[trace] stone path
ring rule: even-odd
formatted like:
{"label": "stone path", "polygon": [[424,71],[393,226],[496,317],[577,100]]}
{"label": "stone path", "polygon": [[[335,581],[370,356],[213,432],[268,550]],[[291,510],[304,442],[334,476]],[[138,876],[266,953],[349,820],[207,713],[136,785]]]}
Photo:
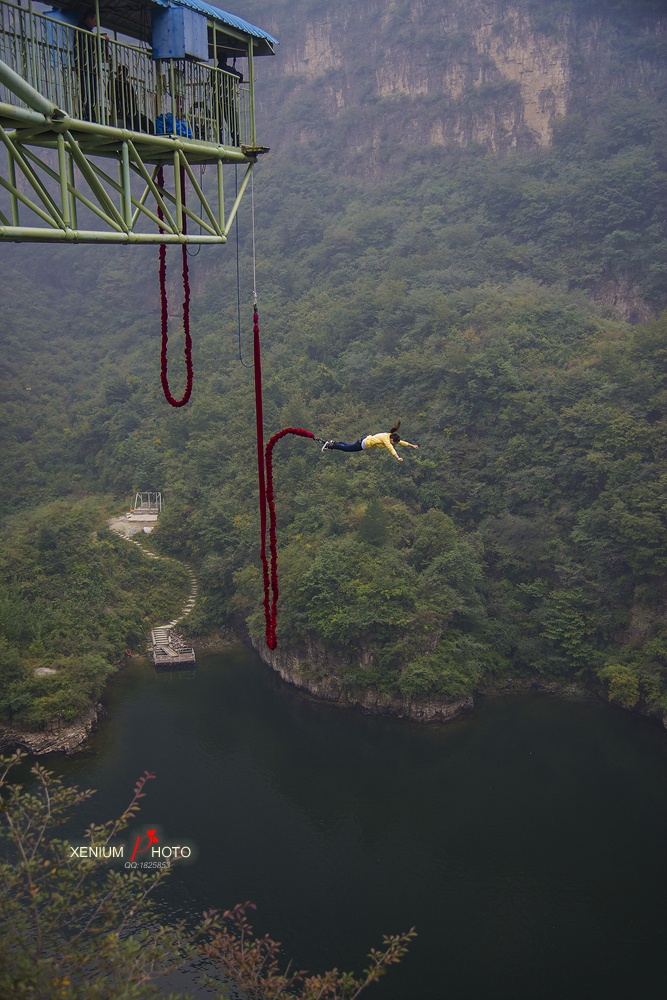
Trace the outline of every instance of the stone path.
{"label": "stone path", "polygon": [[[182,563],[190,579],[190,593],[178,617],[165,625],[159,626],[151,631],[155,635],[159,635],[168,644],[170,640],[171,629],[182,622],[195,606],[198,589],[198,584],[193,570],[187,564]],[[123,518],[111,518],[108,523],[110,528],[127,540],[137,545],[146,557],[156,559],[164,558],[144,548],[141,542],[142,533],[141,529],[130,535],[130,529],[140,527],[143,522],[137,522],[136,517],[132,523]]]}

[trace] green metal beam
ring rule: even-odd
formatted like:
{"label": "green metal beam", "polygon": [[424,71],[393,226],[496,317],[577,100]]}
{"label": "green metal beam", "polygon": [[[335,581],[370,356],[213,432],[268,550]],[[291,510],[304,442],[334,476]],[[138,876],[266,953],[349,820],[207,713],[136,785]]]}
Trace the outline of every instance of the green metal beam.
{"label": "green metal beam", "polygon": [[122,189],[123,207],[123,215],[128,231],[132,226],[132,209],[131,186],[131,179],[129,153],[128,145],[125,141],[122,146],[122,161],[120,165],[120,173]]}
{"label": "green metal beam", "polygon": [[58,170],[61,194],[61,206],[64,225],[67,230],[71,227],[70,208],[70,196],[68,188],[66,154],[65,141],[64,136],[59,135],[58,140]]}
{"label": "green metal beam", "polygon": [[[16,188],[12,188],[4,178],[0,176],[0,186],[9,191],[15,200],[19,201],[27,207],[48,225],[57,229],[57,225],[53,219],[37,205],[30,200],[23,192]],[[21,226],[6,227],[19,232]],[[45,228],[45,234],[50,233]],[[3,235],[2,230],[0,230],[0,235]]]}
{"label": "green metal beam", "polygon": [[[40,62],[52,41],[27,0],[30,31],[22,30],[23,49],[2,48],[0,83],[12,104],[0,103],[0,143],[7,151],[6,169],[0,165],[0,193],[6,190],[8,208],[0,211],[0,240],[107,243],[225,243],[258,157],[266,148],[256,145],[254,95],[254,40],[248,39],[249,92],[238,93],[236,100],[245,122],[242,134],[251,145],[229,146],[218,143],[222,134],[232,140],[233,130],[209,112],[177,101],[181,88],[189,82],[192,95],[208,87],[221,71],[205,66],[178,66],[170,59],[167,68],[171,84],[154,113],[186,120],[198,138],[175,135],[158,135],[71,117],[70,112],[81,113],[81,102],[68,104],[66,112],[57,106],[70,92],[53,69],[64,66],[64,81],[75,70],[61,59],[65,46],[54,64]],[[115,39],[112,44],[114,58],[127,67],[142,68],[139,77],[158,99],[163,75],[156,73],[148,55]],[[245,164],[246,171],[227,218],[225,213],[224,166]],[[113,69],[106,65],[102,35],[97,31],[94,42],[100,74],[98,94],[110,95],[103,82]],[[206,186],[193,168],[210,163],[215,166],[215,177]],[[113,110],[107,117],[106,98],[101,117],[121,123],[127,119]],[[92,213],[94,221],[79,227],[78,210]],[[157,185],[158,170],[164,171],[164,184]],[[116,166],[107,170],[100,165],[111,160]],[[92,0],[97,11],[100,0]],[[11,67],[5,60],[15,57]]]}
{"label": "green metal beam", "polygon": [[112,243],[117,244],[149,244],[153,245],[182,243],[193,244],[223,244],[227,242],[226,237],[210,236],[198,234],[192,236],[179,234],[106,232],[79,230],[62,230],[0,225],[0,240],[20,242]]}
{"label": "green metal beam", "polygon": [[65,117],[64,113],[20,76],[8,65],[0,59],[0,81],[22,101],[35,111],[50,119]]}
{"label": "green metal beam", "polygon": [[241,202],[242,198],[251,176],[252,164],[250,164],[243,178],[229,216],[226,221],[223,227],[224,232],[228,234],[236,215]]}
{"label": "green metal beam", "polygon": [[17,189],[16,169],[15,162],[11,154],[11,149],[7,148],[8,167],[9,177],[9,187],[11,199],[12,217],[13,225],[19,226],[19,215],[18,202],[16,193]]}
{"label": "green metal beam", "polygon": [[22,172],[43,204],[50,216],[50,224],[63,227],[64,223],[51,194],[40,182],[39,177],[35,174],[19,146],[10,142],[4,129],[0,125],[0,140],[6,146],[11,157]]}
{"label": "green metal beam", "polygon": [[[177,231],[177,227],[175,222],[171,215],[163,197],[163,193],[157,186],[154,177],[150,175],[146,167],[133,144],[130,142],[128,146],[135,164],[161,209],[165,218],[164,219],[173,232]],[[159,218],[158,225],[161,225]]]}
{"label": "green metal beam", "polygon": [[[7,171],[0,170],[0,188],[8,191],[11,210],[11,223],[6,213],[0,213],[0,241],[50,241],[101,243],[225,243],[257,159],[223,148],[166,137],[149,136],[67,118],[54,123],[35,111],[10,107],[13,118],[10,128],[5,113],[10,106],[0,105],[0,142],[7,150]],[[246,171],[228,218],[225,218],[224,163],[246,163]],[[210,196],[199,181],[194,167],[202,164],[202,150],[217,168]],[[78,226],[77,204],[91,211],[102,225],[99,230]],[[111,158],[117,165],[115,177],[100,165]],[[160,165],[165,172],[165,187],[158,186],[155,179]],[[162,208],[163,220],[148,206],[151,199]],[[143,221],[155,231],[138,233],[136,227]],[[34,198],[26,194],[21,176],[34,191]],[[181,167],[189,195],[181,187]],[[183,234],[185,219],[190,225],[190,232]],[[137,178],[143,184],[141,191],[136,190]],[[33,218],[22,218],[28,211]]]}
{"label": "green metal beam", "polygon": [[[26,157],[40,166],[43,171],[54,181],[59,181],[62,189],[63,185],[66,185],[69,193],[80,200],[86,207],[100,218],[106,224],[118,231],[118,227],[113,217],[104,212],[98,205],[82,192],[76,189],[74,185],[69,183],[69,174],[60,174],[55,171],[47,164],[41,161],[35,153],[29,150],[25,150]],[[89,165],[94,169],[93,163]]]}
{"label": "green metal beam", "polygon": [[[207,214],[213,228],[212,232],[222,235],[222,230],[218,224],[217,220],[209,205],[208,200],[205,195],[195,176],[193,171],[187,160],[183,159],[182,163],[187,173],[193,188],[200,201],[201,206]],[[199,223],[204,224],[200,218]]]}
{"label": "green metal beam", "polygon": [[40,127],[46,136],[49,132],[55,145],[55,135],[60,131],[68,131],[75,135],[78,142],[84,146],[107,145],[120,148],[122,141],[132,140],[146,150],[144,157],[148,162],[164,162],[173,155],[175,150],[183,151],[191,162],[202,162],[247,163],[256,158],[256,150],[247,156],[242,149],[174,136],[139,133],[126,129],[73,118],[66,115],[54,121],[47,116],[33,111],[0,102],[0,120],[8,130],[10,121],[19,132],[23,123]]}
{"label": "green metal beam", "polygon": [[92,191],[97,197],[100,204],[105,210],[108,215],[109,223],[113,228],[120,231],[127,230],[123,219],[104,187],[99,181],[91,164],[79,146],[70,134],[66,133],[70,152],[82,175],[89,185]]}

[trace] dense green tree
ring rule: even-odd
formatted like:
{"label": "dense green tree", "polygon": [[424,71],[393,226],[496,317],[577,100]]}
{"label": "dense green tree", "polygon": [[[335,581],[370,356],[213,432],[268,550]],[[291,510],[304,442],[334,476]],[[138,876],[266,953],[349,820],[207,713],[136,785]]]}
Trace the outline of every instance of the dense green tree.
{"label": "dense green tree", "polygon": [[[609,663],[629,666],[639,679],[638,705],[661,710],[667,696],[663,627],[665,604],[666,351],[667,200],[664,105],[650,89],[594,96],[554,122],[552,146],[498,157],[474,146],[390,149],[378,176],[344,176],[334,151],[347,125],[379,119],[388,105],[349,107],[318,139],[320,92],[296,92],[285,78],[276,82],[281,124],[312,124],[307,144],[286,142],[263,161],[256,188],[257,261],[264,352],[265,430],[296,424],[341,440],[391,426],[400,415],[408,437],[421,445],[400,467],[379,455],[322,455],[312,442],[282,440],[275,456],[281,591],[279,636],[285,644],[335,649],[336,668],[351,682],[429,690],[451,674],[450,690],[471,689],[510,669],[611,687],[597,672]],[[227,628],[262,636],[252,374],[249,370],[251,313],[237,326],[234,254],[205,249],[192,261],[195,394],[189,406],[175,413],[160,397],[154,255],[143,248],[3,248],[3,402],[1,508],[8,516],[0,565],[0,635],[6,639],[0,701],[5,717],[22,718],[32,700],[49,697],[79,656],[108,664],[123,646],[145,639],[152,614],[167,608],[176,579],[140,568],[141,557],[98,525],[83,498],[105,492],[128,499],[134,489],[161,488],[167,502],[154,538],[161,548],[193,563],[203,585],[191,625],[197,634]],[[656,4],[578,0],[540,4],[525,1],[548,35],[566,8],[598,16],[613,59],[633,55],[645,69],[657,59],[648,29]],[[240,214],[241,297],[250,296],[251,240],[245,203]],[[464,31],[447,38],[448,51],[468,52],[471,40]],[[492,85],[485,98],[512,103],[513,87]],[[629,325],[594,300],[623,305]],[[59,674],[35,679],[33,667],[52,663]],[[68,324],[52,322],[56,296]],[[46,516],[32,509],[68,497]],[[79,683],[96,692],[100,684],[86,673]],[[454,660],[467,680],[457,689]]]}
{"label": "dense green tree", "polygon": [[4,549],[0,559],[0,717],[35,729],[52,720],[68,722],[98,701],[105,684],[125,649],[146,640],[151,626],[170,619],[182,606],[189,587],[185,570],[172,560],[150,560],[135,546],[108,530],[104,501],[89,501],[58,502],[10,519],[3,534]]}

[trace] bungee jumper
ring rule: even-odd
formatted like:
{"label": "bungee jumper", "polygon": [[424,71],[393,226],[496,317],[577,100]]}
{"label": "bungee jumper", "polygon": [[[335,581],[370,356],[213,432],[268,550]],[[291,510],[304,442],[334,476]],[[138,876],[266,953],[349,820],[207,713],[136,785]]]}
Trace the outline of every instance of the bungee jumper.
{"label": "bungee jumper", "polygon": [[[348,452],[364,451],[374,447],[386,447],[398,461],[403,462],[393,446],[399,444],[418,450],[418,445],[403,441],[398,433],[401,425],[401,420],[388,432],[365,436],[353,443],[340,442],[318,438],[309,430],[292,427],[284,428],[272,436],[264,449],[262,404],[261,359],[257,305],[255,298],[253,317],[258,467],[260,507],[260,533],[261,545],[260,556],[263,570],[264,606],[266,628],[265,632],[268,649],[275,650],[278,644],[277,635],[278,600],[279,596],[277,542],[277,524],[273,476],[273,448],[284,436],[291,435],[313,439],[322,445],[322,451],[337,450]],[[267,556],[266,536],[267,532],[267,510],[269,526],[269,556]]]}
{"label": "bungee jumper", "polygon": [[348,452],[365,451],[377,447],[385,447],[400,462],[404,461],[397,453],[393,445],[399,444],[408,448],[418,449],[418,445],[402,440],[398,432],[401,425],[400,419],[395,426],[391,428],[389,432],[384,432],[359,438],[356,442],[350,443],[332,440],[325,440],[322,444],[322,452],[333,450]]}
{"label": "bungee jumper", "polygon": [[[253,364],[259,505],[260,525],[260,559],[262,567],[263,597],[266,645],[269,650],[275,650],[278,645],[277,631],[279,591],[277,525],[277,519],[274,486],[274,447],[287,435],[313,440],[322,445],[322,450],[360,451],[375,447],[386,447],[398,461],[403,461],[396,452],[394,445],[400,444],[417,450],[418,446],[402,440],[398,432],[401,426],[401,419],[387,432],[362,437],[355,443],[338,442],[317,437],[312,431],[298,427],[286,427],[273,434],[265,446],[264,441],[262,366],[258,302],[256,283],[256,263],[254,209],[254,196],[251,177],[252,250],[253,274]],[[243,363],[240,347],[240,311],[239,307],[239,360]]]}

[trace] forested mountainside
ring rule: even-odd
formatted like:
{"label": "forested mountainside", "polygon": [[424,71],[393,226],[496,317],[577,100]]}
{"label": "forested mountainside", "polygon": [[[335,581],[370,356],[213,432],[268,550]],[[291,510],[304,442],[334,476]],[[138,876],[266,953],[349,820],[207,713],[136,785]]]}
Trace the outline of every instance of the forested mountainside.
{"label": "forested mountainside", "polygon": [[662,100],[667,90],[667,12],[661,0],[404,0],[331,3],[324,0],[271,1],[249,0],[248,10],[280,39],[277,58],[261,71],[272,84],[262,92],[270,143],[294,145],[301,155],[333,156],[343,172],[384,175],[448,144],[475,145],[497,153],[546,147],[551,143],[553,120],[574,114],[589,117],[599,101],[622,98],[631,90]]}
{"label": "forested mountainside", "polygon": [[[280,645],[304,661],[318,649],[342,682],[415,697],[457,698],[509,678],[579,679],[628,706],[667,712],[665,449],[666,433],[667,165],[663,5],[646,2],[451,3],[419,5],[252,4],[242,12],[282,39],[276,58],[257,61],[261,139],[273,147],[256,170],[257,273],[264,352],[266,435],[288,424],[347,441],[403,420],[404,437],[421,445],[399,465],[388,456],[323,454],[313,442],[281,442],[276,460],[281,566]],[[180,412],[167,407],[160,390],[157,253],[145,248],[0,246],[3,317],[3,511],[8,514],[59,499],[160,488],[167,503],[157,534],[166,550],[192,560],[204,585],[192,625],[200,634],[231,626],[262,636],[252,374],[249,365],[251,322],[250,208],[246,199],[241,219],[241,364],[234,246],[191,256],[195,379],[194,400]],[[548,125],[503,140],[432,132],[433,115],[444,94],[379,93],[381,25],[398,25],[403,10],[405,29],[440,38],[454,24],[481,59],[474,19],[487,26],[489,81],[467,76],[483,119],[501,122],[499,77],[518,65],[519,25],[532,55],[568,49],[561,104],[551,101]],[[38,597],[28,580],[34,563],[52,591],[62,570],[48,553],[66,544],[66,561],[114,579],[108,564],[122,554],[89,542],[96,516],[87,512],[78,531],[61,515],[45,537],[40,513],[5,526],[11,556],[0,565],[0,622],[19,706],[22,669],[90,651],[85,635],[57,629],[57,601],[45,616],[28,614]],[[305,38],[339,37],[349,88],[339,112],[326,109],[327,85],[305,65]],[[94,648],[109,659],[134,638],[138,622],[123,619],[116,634],[100,631]],[[90,585],[89,621],[125,599]],[[588,91],[574,87],[574,53],[588,44]],[[393,140],[354,151],[371,120]],[[386,66],[397,67],[399,42],[386,27]],[[180,350],[171,343],[171,380],[178,391]],[[416,48],[431,66],[437,55],[424,38]],[[177,254],[173,251],[171,298],[178,302]],[[443,43],[441,82],[450,57]],[[407,122],[429,140],[410,138]]]}
{"label": "forested mountainside", "polygon": [[[268,84],[259,94],[263,137],[272,150],[273,168],[298,174],[300,193],[313,184],[312,171],[356,178],[387,204],[386,229],[401,231],[406,248],[415,236],[405,202],[431,210],[424,236],[458,220],[458,181],[463,170],[470,198],[466,215],[502,241],[510,256],[517,244],[539,248],[540,261],[515,260],[516,268],[551,284],[560,277],[589,291],[629,321],[646,318],[657,305],[645,285],[651,283],[661,305],[667,304],[662,216],[645,211],[665,181],[667,70],[667,12],[661,0],[435,0],[343,3],[250,1],[249,12],[279,37],[278,56],[260,64]],[[320,232],[317,213],[309,219],[307,197],[302,211],[288,199],[290,223],[283,230],[297,244]],[[490,177],[474,179],[483,153],[505,156],[505,170]],[[635,244],[652,230],[656,257],[639,261]],[[340,203],[343,250],[354,198]],[[559,155],[536,160],[519,154],[552,148]],[[651,154],[645,157],[648,134],[656,141]],[[589,240],[594,242],[595,266],[588,259]],[[457,147],[462,159],[451,158]]]}

